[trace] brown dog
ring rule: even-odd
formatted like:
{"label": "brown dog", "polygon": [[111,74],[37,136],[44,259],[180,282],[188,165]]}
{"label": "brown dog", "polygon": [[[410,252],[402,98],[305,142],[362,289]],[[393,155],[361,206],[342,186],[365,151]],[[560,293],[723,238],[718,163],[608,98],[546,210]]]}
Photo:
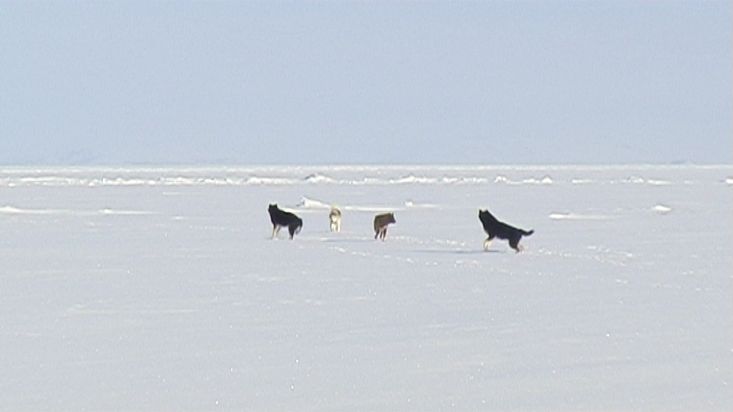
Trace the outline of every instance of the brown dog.
{"label": "brown dog", "polygon": [[386,213],[375,216],[374,221],[375,239],[380,238],[383,240],[385,239],[388,225],[392,223],[396,223],[394,213]]}

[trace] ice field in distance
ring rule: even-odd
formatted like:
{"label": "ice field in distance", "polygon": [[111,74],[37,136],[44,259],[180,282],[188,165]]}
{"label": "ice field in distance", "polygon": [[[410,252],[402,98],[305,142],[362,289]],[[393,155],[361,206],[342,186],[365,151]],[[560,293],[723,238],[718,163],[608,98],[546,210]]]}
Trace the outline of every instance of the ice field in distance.
{"label": "ice field in distance", "polygon": [[[406,411],[555,410],[733,411],[733,214],[733,167],[729,166],[401,166],[42,168],[0,168],[0,409],[18,411],[69,410]],[[488,208],[501,220],[536,233],[522,240],[525,251],[516,255],[504,241],[494,240],[488,253],[482,250],[484,235],[477,216],[479,208]],[[297,238],[269,240],[271,229],[266,209],[272,201],[304,218],[304,228]],[[382,211],[396,212],[385,242],[373,240],[371,219]],[[327,214],[331,204],[339,205],[344,214],[341,233],[330,233]]]}

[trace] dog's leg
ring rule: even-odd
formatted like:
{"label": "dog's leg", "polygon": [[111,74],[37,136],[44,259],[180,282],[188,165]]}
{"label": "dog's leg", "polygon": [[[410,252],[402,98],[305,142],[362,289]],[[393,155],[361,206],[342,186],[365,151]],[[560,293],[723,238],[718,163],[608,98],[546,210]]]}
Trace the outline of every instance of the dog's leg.
{"label": "dog's leg", "polygon": [[487,251],[488,251],[491,243],[494,237],[494,236],[491,235],[487,237],[487,238],[484,242],[484,250]]}
{"label": "dog's leg", "polygon": [[521,248],[518,244],[521,238],[519,238],[515,237],[515,238],[510,239],[509,243],[511,248],[513,248],[518,254],[521,250]]}
{"label": "dog's leg", "polygon": [[382,231],[381,236],[382,241],[384,241],[386,237],[387,229],[386,225],[385,227]]}
{"label": "dog's leg", "polygon": [[491,243],[492,237],[491,239],[490,237],[486,239],[483,244],[483,247],[485,251],[488,251]]}
{"label": "dog's leg", "polygon": [[278,230],[277,232],[278,227],[277,225],[273,225],[273,229],[271,239],[274,239],[277,234]]}

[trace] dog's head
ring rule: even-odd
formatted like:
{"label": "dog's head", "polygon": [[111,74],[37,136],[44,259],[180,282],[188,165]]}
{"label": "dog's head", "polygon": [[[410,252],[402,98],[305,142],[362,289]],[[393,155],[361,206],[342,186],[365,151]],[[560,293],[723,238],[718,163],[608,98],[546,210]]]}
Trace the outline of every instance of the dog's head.
{"label": "dog's head", "polygon": [[268,211],[271,212],[278,210],[278,208],[277,204],[269,204]]}
{"label": "dog's head", "polygon": [[482,222],[495,220],[494,216],[487,210],[479,210],[479,218]]}
{"label": "dog's head", "polygon": [[389,213],[385,216],[387,216],[387,222],[390,223],[396,223],[396,220],[394,216],[394,213]]}

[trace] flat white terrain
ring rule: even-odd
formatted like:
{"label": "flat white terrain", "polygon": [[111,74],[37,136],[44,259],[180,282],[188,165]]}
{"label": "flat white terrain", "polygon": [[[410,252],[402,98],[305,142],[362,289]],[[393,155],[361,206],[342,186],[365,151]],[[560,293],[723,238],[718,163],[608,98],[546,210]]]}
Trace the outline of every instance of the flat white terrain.
{"label": "flat white terrain", "polygon": [[[733,411],[733,166],[489,167],[392,167],[113,168],[0,168],[0,410],[74,410],[400,411],[555,410]],[[488,252],[481,249],[485,236],[478,219],[478,208],[488,208],[501,220],[536,233],[523,239],[524,253],[515,254],[504,241],[494,240]],[[303,218],[303,231],[291,242],[284,231],[273,241],[266,207],[274,201]],[[372,217],[381,211],[394,211],[397,221],[383,242],[373,240]],[[330,204],[339,205],[344,214],[341,233],[330,233],[327,214]]]}

